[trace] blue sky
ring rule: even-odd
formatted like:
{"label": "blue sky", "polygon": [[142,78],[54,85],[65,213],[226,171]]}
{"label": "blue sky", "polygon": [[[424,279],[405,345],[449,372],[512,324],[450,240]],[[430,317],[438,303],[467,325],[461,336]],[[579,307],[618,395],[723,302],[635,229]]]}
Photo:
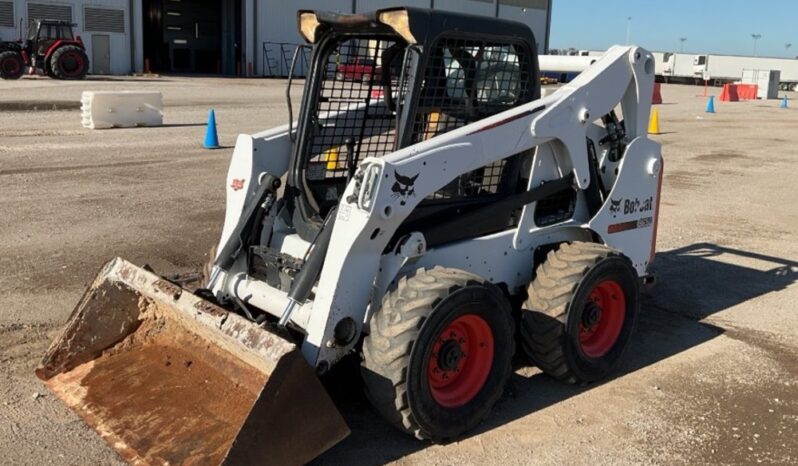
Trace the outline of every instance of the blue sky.
{"label": "blue sky", "polygon": [[[680,37],[687,37],[684,47],[685,52],[752,55],[755,41],[750,36],[755,33],[763,35],[757,45],[757,55],[798,57],[798,0],[564,0],[553,0],[551,48],[604,49],[613,44],[626,44],[627,17],[631,17],[631,42],[656,51],[680,51]],[[789,51],[785,50],[785,43],[793,43]]]}

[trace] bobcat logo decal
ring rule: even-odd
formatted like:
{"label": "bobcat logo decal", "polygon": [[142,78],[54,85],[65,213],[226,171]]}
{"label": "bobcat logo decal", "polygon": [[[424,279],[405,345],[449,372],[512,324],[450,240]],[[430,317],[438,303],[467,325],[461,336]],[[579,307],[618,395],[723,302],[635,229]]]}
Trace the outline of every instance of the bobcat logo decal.
{"label": "bobcat logo decal", "polygon": [[394,169],[394,174],[395,182],[391,189],[393,193],[392,198],[401,198],[400,205],[405,205],[408,198],[415,195],[415,189],[414,184],[420,174],[411,177],[399,175]]}
{"label": "bobcat logo decal", "polygon": [[609,209],[611,213],[616,214],[620,212],[621,208],[621,204],[623,199],[622,198],[617,200],[613,199],[610,199],[611,204]]}

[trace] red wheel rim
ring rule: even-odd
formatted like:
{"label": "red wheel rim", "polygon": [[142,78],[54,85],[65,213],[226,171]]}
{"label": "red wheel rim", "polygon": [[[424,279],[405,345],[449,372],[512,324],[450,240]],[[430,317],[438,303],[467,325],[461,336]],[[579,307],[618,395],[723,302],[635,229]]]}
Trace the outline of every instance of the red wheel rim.
{"label": "red wheel rim", "polygon": [[474,314],[468,314],[457,318],[452,322],[437,336],[429,356],[429,361],[427,374],[431,393],[436,402],[445,408],[453,408],[465,405],[478,394],[488,377],[493,363],[494,343],[492,331],[484,319]]}
{"label": "red wheel rim", "polygon": [[75,52],[66,52],[61,58],[60,62],[61,68],[66,75],[70,76],[74,76],[78,75],[82,72],[84,67],[83,58],[79,53]]}
{"label": "red wheel rim", "polygon": [[588,357],[597,358],[604,356],[613,348],[621,332],[625,318],[626,308],[625,296],[622,288],[615,280],[605,280],[596,285],[589,295],[589,300],[582,311],[582,320],[579,326],[579,339],[582,350]]}

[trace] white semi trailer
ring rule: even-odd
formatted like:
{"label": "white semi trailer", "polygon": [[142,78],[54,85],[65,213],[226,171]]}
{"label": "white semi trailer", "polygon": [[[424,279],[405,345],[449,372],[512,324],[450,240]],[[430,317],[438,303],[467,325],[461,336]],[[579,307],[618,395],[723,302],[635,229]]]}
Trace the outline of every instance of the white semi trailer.
{"label": "white semi trailer", "polygon": [[798,90],[798,59],[706,54],[699,55],[665,52],[654,52],[656,64],[656,73],[667,81],[681,82],[694,82],[699,83],[707,80],[716,85],[724,83],[738,81],[742,78],[744,70],[780,70],[780,88],[787,90]]}

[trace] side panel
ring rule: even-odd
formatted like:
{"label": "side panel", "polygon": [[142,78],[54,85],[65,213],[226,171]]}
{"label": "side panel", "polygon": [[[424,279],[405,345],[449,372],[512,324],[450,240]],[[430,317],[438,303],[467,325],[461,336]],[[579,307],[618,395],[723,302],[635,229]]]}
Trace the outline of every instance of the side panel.
{"label": "side panel", "polygon": [[638,138],[629,145],[621,164],[618,180],[609,195],[609,199],[590,223],[590,228],[598,234],[608,246],[621,250],[632,262],[639,275],[645,275],[653,257],[659,208],[659,190],[662,174],[662,160],[660,144],[644,138]]}
{"label": "side panel", "polygon": [[[257,190],[259,174],[266,172],[281,177],[286,173],[292,148],[292,142],[289,137],[288,130],[288,124],[253,135],[241,134],[237,140],[228,171],[225,186],[227,196],[225,221],[218,249],[221,249],[236,226],[247,199]],[[296,128],[296,122],[292,127]]]}

